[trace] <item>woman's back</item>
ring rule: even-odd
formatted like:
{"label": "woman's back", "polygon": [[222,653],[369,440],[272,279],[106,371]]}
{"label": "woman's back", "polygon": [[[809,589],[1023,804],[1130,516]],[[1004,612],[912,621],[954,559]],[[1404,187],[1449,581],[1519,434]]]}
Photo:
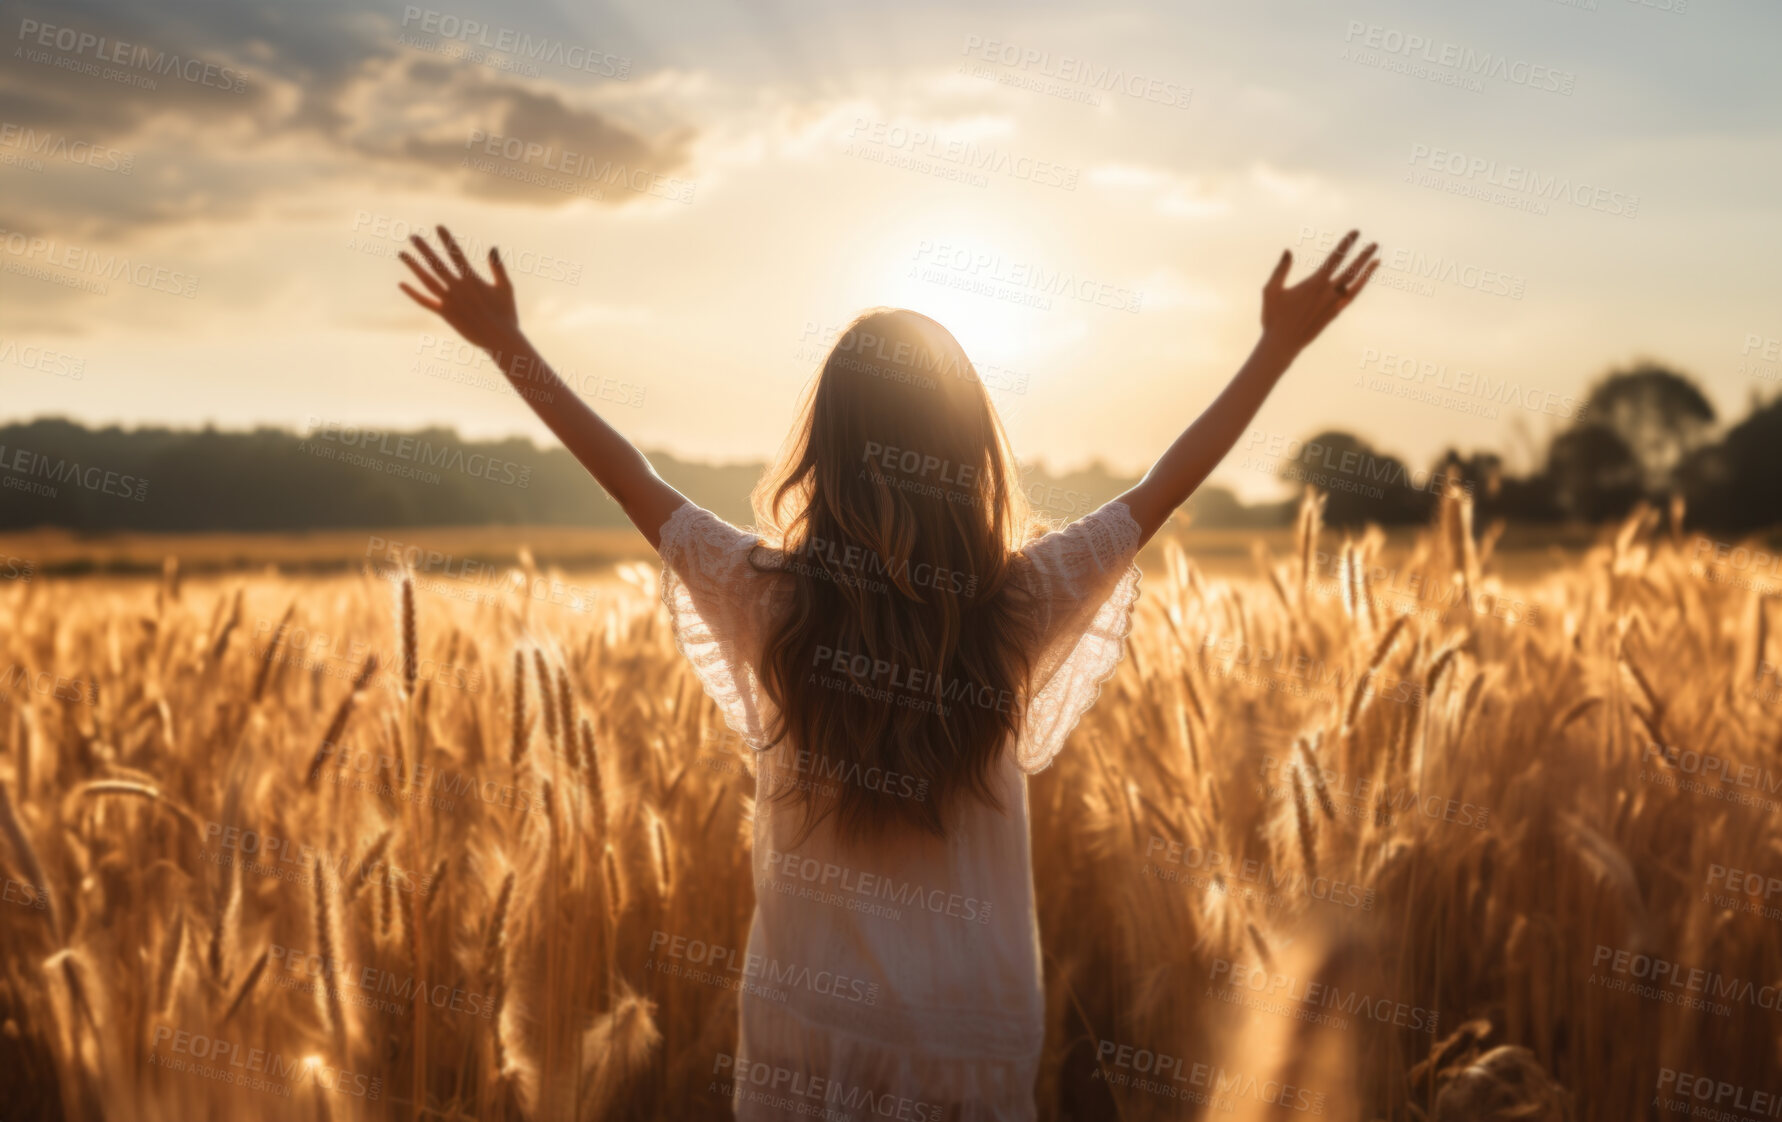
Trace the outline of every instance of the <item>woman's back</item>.
{"label": "woman's back", "polygon": [[[732,729],[764,756],[757,800],[755,868],[758,901],[744,973],[740,1056],[722,1057],[740,1118],[871,1115],[904,1118],[1030,1118],[1043,1019],[1023,776],[1048,765],[1119,660],[1139,586],[1133,557],[1229,451],[1294,358],[1357,296],[1379,265],[1373,244],[1345,266],[1354,230],[1306,280],[1287,286],[1293,255],[1284,252],[1262,291],[1262,337],[1222,393],[1119,501],[1020,549],[1025,506],[1006,433],[959,342],[929,316],[885,309],[858,318],[826,358],[780,470],[757,496],[757,518],[793,552],[765,569],[749,563],[758,540],[692,504],[654,473],[645,457],[563,384],[520,331],[513,287],[496,251],[489,252],[493,281],[484,283],[449,232],[439,228],[452,268],[416,235],[426,265],[402,255],[426,291],[403,290],[540,392],[528,400],[664,558],[663,594],[679,644]],[[915,563],[986,578],[985,604],[968,608],[914,577]],[[861,550],[889,569],[892,589],[865,595],[846,566],[846,549]],[[844,565],[786,571],[820,542],[844,543]],[[830,800],[796,785],[804,780],[835,784]],[[822,761],[820,775],[801,780],[805,761]],[[927,781],[920,806],[904,781]],[[781,812],[790,804],[804,812],[795,829]]]}
{"label": "woman's back", "polygon": [[[993,800],[960,799],[948,815],[945,837],[906,828],[870,841],[842,839],[832,817],[805,831],[801,815],[775,796],[793,787],[822,798],[851,783],[892,799],[925,799],[932,793],[910,776],[783,742],[758,754],[753,866],[757,903],[744,961],[739,1046],[727,1065],[739,1119],[793,1117],[812,1107],[897,1117],[1025,1119],[1033,1116],[1032,1089],[1044,1036],[1044,1002],[1034,907],[1025,775],[1048,765],[1117,662],[1138,592],[1138,528],[1123,503],[1116,503],[1029,545],[1015,559],[1006,591],[1034,623],[1032,694],[1014,700],[924,680],[945,706],[1015,704],[1020,710],[1020,731],[998,754],[988,774]],[[789,602],[784,582],[803,578],[762,563],[758,540],[689,502],[663,526],[664,591],[678,641],[729,724],[752,748],[765,748],[776,714],[757,673],[762,646]],[[854,652],[823,652],[844,662],[836,683]]]}

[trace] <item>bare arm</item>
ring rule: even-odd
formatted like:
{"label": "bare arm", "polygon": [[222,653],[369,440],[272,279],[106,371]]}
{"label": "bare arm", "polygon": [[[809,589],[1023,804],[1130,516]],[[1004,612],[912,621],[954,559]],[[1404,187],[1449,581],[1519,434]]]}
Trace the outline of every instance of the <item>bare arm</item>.
{"label": "bare arm", "polygon": [[441,225],[438,234],[457,271],[449,267],[419,234],[410,239],[426,265],[405,252],[399,255],[431,295],[427,297],[404,282],[398,286],[417,303],[442,317],[469,342],[484,349],[534,411],[616,502],[654,548],[660,548],[660,528],[686,498],[660,478],[640,451],[589,407],[549,366],[520,330],[514,290],[497,250],[491,248],[488,260],[494,282],[483,281],[447,229]]}
{"label": "bare arm", "polygon": [[1246,362],[1212,404],[1178,437],[1139,483],[1120,497],[1141,529],[1141,545],[1152,537],[1177,507],[1187,500],[1228,453],[1276,384],[1297,356],[1359,293],[1378,266],[1372,243],[1339,275],[1335,273],[1359,234],[1352,230],[1313,274],[1299,284],[1287,288],[1284,283],[1292,263],[1291,251],[1285,251],[1263,290],[1262,335]]}

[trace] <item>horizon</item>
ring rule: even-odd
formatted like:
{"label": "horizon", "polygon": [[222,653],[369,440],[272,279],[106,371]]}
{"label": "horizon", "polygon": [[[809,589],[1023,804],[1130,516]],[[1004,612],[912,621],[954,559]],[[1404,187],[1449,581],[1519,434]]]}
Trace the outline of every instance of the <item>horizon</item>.
{"label": "horizon", "polygon": [[[0,166],[15,216],[0,235],[0,342],[50,348],[83,367],[81,380],[4,363],[15,410],[96,424],[248,427],[322,414],[385,430],[448,424],[470,438],[549,437],[483,358],[466,360],[396,289],[402,234],[446,222],[478,258],[499,243],[513,265],[525,325],[547,357],[639,445],[718,463],[771,459],[830,334],[864,307],[902,305],[936,317],[999,382],[992,395],[1016,446],[1035,462],[1137,475],[1237,368],[1254,337],[1257,291],[1282,246],[1294,250],[1296,278],[1350,225],[1379,236],[1385,267],[1357,308],[1303,356],[1256,423],[1273,434],[1351,431],[1408,462],[1427,463],[1447,447],[1496,451],[1520,471],[1594,380],[1648,356],[1695,379],[1723,419],[1782,377],[1782,326],[1761,282],[1782,226],[1773,106],[1782,86],[1762,47],[1782,32],[1778,9],[1536,3],[1513,9],[1433,11],[1399,0],[1336,14],[1284,3],[1163,13],[1036,8],[990,15],[925,4],[884,16],[853,6],[773,20],[771,33],[715,7],[693,23],[641,6],[315,4],[297,29],[270,3],[231,5],[222,19],[197,0],[146,14],[114,0],[21,8],[11,35],[29,55],[0,75]],[[135,75],[130,98],[59,63],[89,58],[74,29],[205,61],[217,81]],[[1282,494],[1275,480],[1226,464],[1211,479],[1253,502]]]}

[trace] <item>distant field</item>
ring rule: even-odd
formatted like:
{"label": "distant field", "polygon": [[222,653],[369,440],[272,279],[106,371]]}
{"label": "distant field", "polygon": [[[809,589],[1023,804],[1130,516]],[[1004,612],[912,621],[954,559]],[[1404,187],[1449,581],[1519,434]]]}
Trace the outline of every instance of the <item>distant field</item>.
{"label": "distant field", "polygon": [[[569,570],[588,570],[628,560],[653,561],[653,553],[641,535],[630,529],[551,526],[450,526],[376,531],[364,530],[263,534],[78,534],[59,529],[0,536],[0,560],[11,556],[42,574],[159,574],[167,557],[178,557],[181,570],[187,574],[272,569],[285,574],[352,571],[369,562],[389,563],[408,555],[417,569],[451,576],[469,567],[518,565],[520,549],[527,548],[538,565]],[[1145,552],[1147,569],[1160,560],[1163,541],[1174,538],[1203,570],[1219,576],[1255,575],[1254,556],[1259,546],[1280,560],[1293,552],[1291,527],[1271,529],[1167,529]],[[1508,528],[1497,546],[1503,575],[1514,580],[1554,571],[1600,537],[1595,528],[1537,526]],[[1388,565],[1411,546],[1414,528],[1386,532],[1381,560]]]}

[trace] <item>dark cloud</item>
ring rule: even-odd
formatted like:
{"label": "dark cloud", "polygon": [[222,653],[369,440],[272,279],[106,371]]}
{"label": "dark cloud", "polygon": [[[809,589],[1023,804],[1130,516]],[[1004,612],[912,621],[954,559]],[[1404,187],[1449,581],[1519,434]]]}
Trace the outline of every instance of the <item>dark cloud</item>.
{"label": "dark cloud", "polygon": [[[128,151],[135,157],[132,174],[94,178],[91,169],[48,160],[39,174],[10,177],[7,225],[23,231],[124,239],[148,226],[245,218],[283,192],[344,182],[368,191],[431,188],[541,206],[563,205],[578,194],[527,181],[536,175],[495,175],[465,165],[474,133],[515,137],[558,155],[570,151],[596,165],[664,175],[683,174],[690,132],[651,137],[576,100],[597,79],[572,71],[517,77],[477,62],[445,57],[401,40],[400,14],[372,13],[330,0],[266,4],[236,0],[163,0],[152,7],[120,0],[10,7],[0,19],[0,33],[20,50],[0,70],[0,124]],[[40,46],[31,22],[91,36],[146,49],[147,64],[101,59],[99,46]],[[209,64],[209,85],[157,70],[169,55],[201,76]],[[642,197],[633,190],[615,190],[593,196],[617,206]],[[225,74],[241,76],[241,89],[217,88]],[[505,161],[510,170],[530,174],[532,161]]]}

